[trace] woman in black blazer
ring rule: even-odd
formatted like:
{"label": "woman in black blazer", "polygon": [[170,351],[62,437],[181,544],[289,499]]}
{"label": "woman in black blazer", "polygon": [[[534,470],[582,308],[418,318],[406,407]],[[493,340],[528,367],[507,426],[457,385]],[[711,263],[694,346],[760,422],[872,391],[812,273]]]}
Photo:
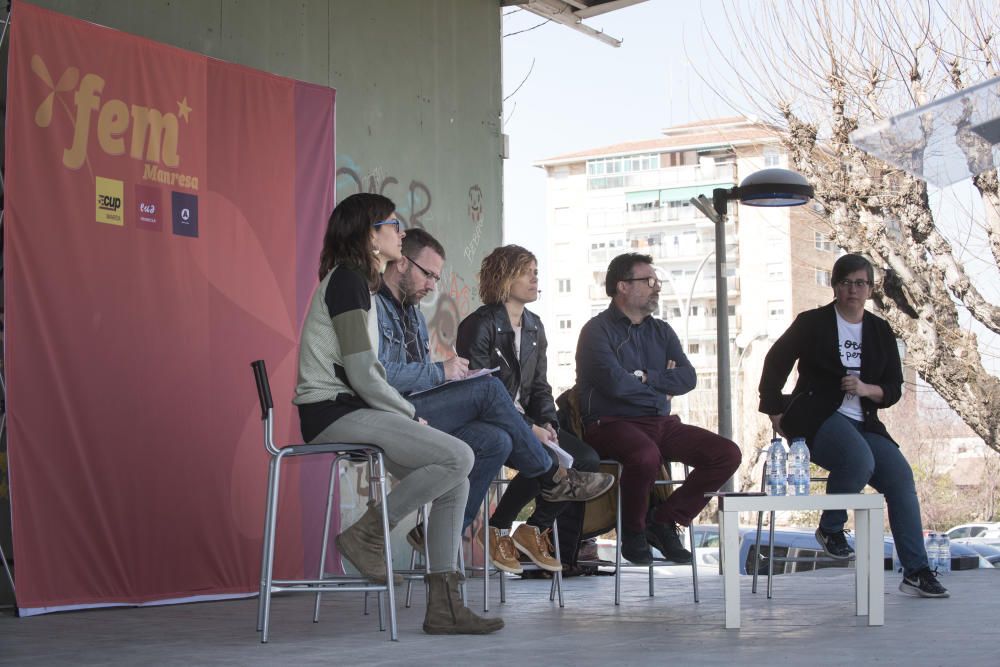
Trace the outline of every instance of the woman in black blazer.
{"label": "woman in black blazer", "polygon": [[[900,591],[921,597],[948,597],[948,593],[930,569],[924,547],[919,505],[911,468],[878,417],[878,410],[895,404],[901,398],[902,372],[896,339],[886,321],[863,309],[874,284],[873,266],[862,256],[850,253],[838,259],[831,271],[835,302],[800,314],[773,346],[766,357],[759,387],[761,412],[769,414],[775,429],[787,438],[806,437],[812,461],[829,471],[826,493],[859,493],[867,484],[885,495],[891,529],[904,573]],[[828,510],[823,513],[815,536],[830,557],[846,560],[854,554],[843,533],[847,515],[845,510]],[[780,393],[796,360],[798,364],[798,378],[791,396]]]}

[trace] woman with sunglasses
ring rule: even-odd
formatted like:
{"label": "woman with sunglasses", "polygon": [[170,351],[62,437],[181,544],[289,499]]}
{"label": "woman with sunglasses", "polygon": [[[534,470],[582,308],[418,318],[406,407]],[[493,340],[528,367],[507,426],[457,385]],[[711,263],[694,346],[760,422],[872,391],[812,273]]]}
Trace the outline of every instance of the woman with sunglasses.
{"label": "woman with sunglasses", "polygon": [[[506,387],[518,410],[541,443],[555,443],[573,457],[572,468],[584,472],[598,472],[600,459],[594,450],[577,437],[560,429],[551,387],[547,381],[547,343],[544,327],[539,317],[525,307],[539,298],[537,260],[531,252],[515,244],[495,248],[482,262],[479,277],[479,295],[484,304],[459,324],[456,346],[459,355],[468,359],[470,369],[499,367],[498,376]],[[513,553],[515,547],[543,570],[558,571],[576,565],[584,514],[584,502],[551,502],[543,498],[538,480],[519,474],[511,481],[489,521],[493,540],[500,554]],[[536,501],[535,512],[511,535],[507,534],[519,512],[532,500]],[[560,560],[555,558],[549,534],[556,517],[559,521]],[[605,490],[614,482],[610,475]]]}
{"label": "woman with sunglasses", "polygon": [[[906,594],[924,597],[948,597],[948,593],[930,569],[924,547],[919,505],[911,468],[878,416],[878,410],[892,406],[900,399],[903,379],[897,341],[886,321],[865,310],[865,302],[871,296],[874,279],[873,266],[862,256],[850,253],[838,259],[832,268],[833,303],[801,313],[767,353],[759,387],[761,412],[768,414],[776,430],[787,438],[805,437],[813,462],[829,471],[826,493],[859,493],[867,484],[885,495],[891,531],[905,573],[899,589]],[[829,557],[848,561],[854,553],[843,532],[847,514],[845,510],[828,510],[822,514],[815,537]],[[798,379],[791,397],[780,393],[791,370],[798,361]]]}
{"label": "woman with sunglasses", "polygon": [[[349,196],[331,212],[320,257],[319,284],[311,299],[300,340],[299,373],[294,402],[298,407],[303,437],[306,442],[350,442],[374,444],[384,449],[387,469],[399,480],[388,496],[388,514],[391,527],[426,503],[432,503],[428,535],[429,563],[427,608],[423,628],[428,634],[486,634],[503,628],[503,620],[478,617],[464,606],[458,591],[457,561],[463,512],[468,494],[467,476],[474,460],[471,451],[462,441],[432,428],[414,414],[414,407],[386,382],[384,370],[377,358],[377,317],[372,304],[372,293],[377,289],[386,263],[401,258],[402,233],[393,202],[382,195],[362,193]],[[366,577],[383,583],[386,579],[381,514],[371,506],[361,518],[336,538],[337,549]]]}

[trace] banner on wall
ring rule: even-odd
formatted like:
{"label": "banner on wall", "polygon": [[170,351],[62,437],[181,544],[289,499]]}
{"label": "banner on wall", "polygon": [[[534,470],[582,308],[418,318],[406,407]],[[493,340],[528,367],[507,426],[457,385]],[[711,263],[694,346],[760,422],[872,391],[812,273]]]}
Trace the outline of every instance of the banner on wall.
{"label": "banner on wall", "polygon": [[[298,438],[298,424],[289,402],[295,378],[298,328],[316,276],[322,234],[334,201],[334,91],[229,64],[15,1],[9,59],[6,141],[5,281],[10,477],[18,604],[22,614],[95,605],[138,604],[244,595],[257,591],[267,462],[249,361],[266,359],[274,390],[278,439]],[[301,573],[308,535],[318,534],[322,512],[302,515],[312,492],[302,486],[294,464],[284,478],[276,575]]]}

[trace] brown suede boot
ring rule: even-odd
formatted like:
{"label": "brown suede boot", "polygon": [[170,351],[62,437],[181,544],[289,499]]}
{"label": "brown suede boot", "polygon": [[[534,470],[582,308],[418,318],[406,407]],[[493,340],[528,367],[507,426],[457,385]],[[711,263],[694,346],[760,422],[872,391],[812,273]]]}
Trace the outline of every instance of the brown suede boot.
{"label": "brown suede boot", "polygon": [[[362,575],[376,583],[382,584],[386,582],[384,535],[380,509],[376,505],[370,505],[365,513],[358,521],[342,532],[335,539],[335,544],[340,553],[356,567]],[[402,577],[394,572],[393,583],[400,586],[403,582]]]}
{"label": "brown suede boot", "polygon": [[489,634],[505,627],[502,619],[480,617],[464,606],[458,589],[459,575],[456,571],[445,573],[432,573],[424,576],[428,589],[427,605],[423,629],[428,634]]}

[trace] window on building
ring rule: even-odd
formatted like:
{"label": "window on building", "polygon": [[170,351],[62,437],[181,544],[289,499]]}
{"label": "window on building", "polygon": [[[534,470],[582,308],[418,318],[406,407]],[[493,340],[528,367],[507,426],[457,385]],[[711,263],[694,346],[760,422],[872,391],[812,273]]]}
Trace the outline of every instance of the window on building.
{"label": "window on building", "polygon": [[783,318],[785,311],[785,306],[782,300],[768,301],[768,308],[769,318],[774,319]]}
{"label": "window on building", "polygon": [[554,255],[556,262],[563,263],[572,261],[573,256],[571,243],[556,243],[554,249]]}
{"label": "window on building", "polygon": [[785,278],[785,266],[784,262],[779,262],[775,263],[767,263],[767,273],[769,281],[783,281]]}
{"label": "window on building", "polygon": [[671,317],[676,318],[680,318],[681,316],[681,309],[678,307],[673,307],[670,309],[670,313]]}
{"label": "window on building", "polygon": [[574,356],[572,352],[568,351],[558,351],[557,356],[557,364],[561,367],[572,366],[574,362]]}
{"label": "window on building", "polygon": [[700,350],[700,344],[696,342],[692,343],[689,343],[688,348],[688,354],[698,354]]}
{"label": "window on building", "polygon": [[820,269],[816,268],[815,271],[815,280],[817,285],[827,287],[831,286],[831,272],[828,270]]}
{"label": "window on building", "polygon": [[626,187],[639,179],[629,177],[633,174],[658,169],[660,165],[659,154],[645,154],[625,157],[615,157],[587,160],[588,190]]}
{"label": "window on building", "polygon": [[567,315],[559,319],[559,329],[564,331],[572,329],[572,320]]}
{"label": "window on building", "polygon": [[569,207],[561,207],[554,210],[554,221],[556,225],[568,225],[571,221],[571,215]]}
{"label": "window on building", "polygon": [[833,242],[827,239],[825,235],[818,231],[814,233],[814,240],[815,248],[820,251],[831,252],[835,250],[835,246]]}
{"label": "window on building", "polygon": [[558,279],[557,284],[557,288],[559,293],[569,293],[571,290],[571,280],[567,278],[565,279]]}
{"label": "window on building", "polygon": [[693,305],[689,307],[690,314],[693,316],[697,316],[699,313],[699,308],[701,308],[697,305]]}
{"label": "window on building", "polygon": [[780,165],[780,154],[777,148],[772,147],[768,147],[763,150],[763,159],[764,167],[776,167]]}

